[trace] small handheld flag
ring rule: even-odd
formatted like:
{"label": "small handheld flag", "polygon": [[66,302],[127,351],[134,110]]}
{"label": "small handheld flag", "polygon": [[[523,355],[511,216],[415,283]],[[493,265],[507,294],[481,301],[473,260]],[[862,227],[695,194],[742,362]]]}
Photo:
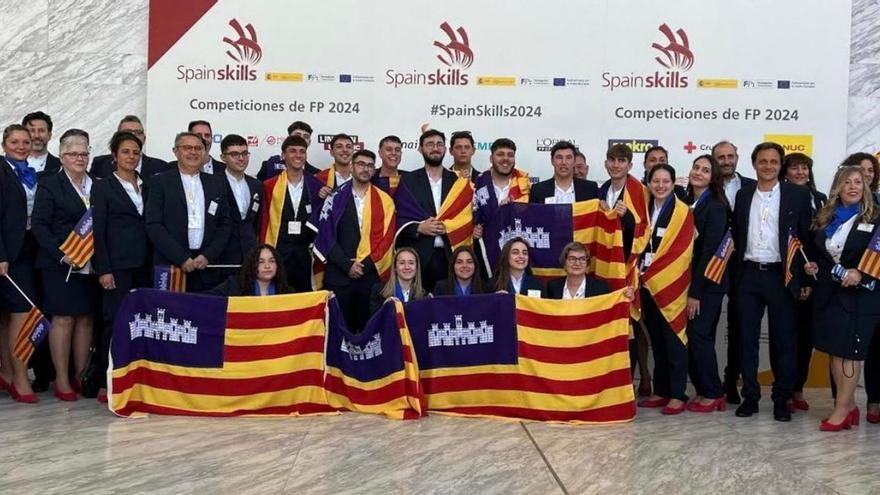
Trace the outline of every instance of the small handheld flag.
{"label": "small handheld flag", "polygon": [[157,265],[154,269],[154,289],[176,292],[186,292],[186,274],[179,266]]}
{"label": "small handheld flag", "polygon": [[858,265],[857,269],[863,273],[875,279],[880,279],[880,229],[875,228],[875,232],[870,241]]}
{"label": "small handheld flag", "polygon": [[92,208],[88,208],[59,249],[78,267],[84,267],[94,254],[94,244]]}
{"label": "small handheld flag", "polygon": [[734,249],[734,245],[731,231],[728,229],[720,244],[707,265],[704,274],[705,277],[716,284],[720,284]]}
{"label": "small handheld flag", "polygon": [[32,307],[28,313],[16,339],[13,346],[13,355],[20,360],[27,363],[33,353],[46,337],[51,327],[49,322],[31,300],[10,276],[7,273],[5,276],[9,282]]}
{"label": "small handheld flag", "polygon": [[[803,256],[803,250],[801,241],[789,230],[788,241],[788,246],[786,259],[785,280],[785,285],[788,286],[794,277],[793,268],[794,258],[799,250]],[[805,260],[806,256],[804,256]]]}

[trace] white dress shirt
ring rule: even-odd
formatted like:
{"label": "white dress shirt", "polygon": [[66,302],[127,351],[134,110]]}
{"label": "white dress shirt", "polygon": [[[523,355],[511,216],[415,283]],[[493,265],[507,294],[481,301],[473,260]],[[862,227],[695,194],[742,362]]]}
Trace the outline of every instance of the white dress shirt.
{"label": "white dress shirt", "polygon": [[[352,193],[354,199],[359,227],[363,227],[364,215],[364,209],[366,198],[366,194],[362,197],[359,196],[356,191],[353,190]],[[369,192],[369,190],[366,191]]]}
{"label": "white dress shirt", "polygon": [[[37,184],[35,184],[33,188],[30,188],[23,183],[21,184],[25,192],[26,202],[26,211],[27,215],[26,230],[31,230],[31,218],[34,207]],[[19,180],[18,177],[15,166],[7,160],[6,162],[12,170],[12,172],[16,180]]]}
{"label": "white dress shirt", "polygon": [[302,197],[303,188],[304,180],[301,179],[298,183],[292,184],[288,181],[287,187],[288,193],[291,203],[294,215],[294,220],[296,220],[298,214],[298,210]]}
{"label": "white dress shirt", "polygon": [[493,181],[493,186],[497,201],[498,205],[501,205],[505,203],[509,195],[509,191],[511,186],[512,179],[508,178],[508,183],[504,186],[499,188]]}
{"label": "white dress shirt", "polygon": [[182,173],[180,174],[187,204],[188,224],[188,239],[189,249],[194,250],[201,248],[204,237],[205,213],[205,197],[199,173],[192,175]]}
{"label": "white dress shirt", "polygon": [[201,171],[208,174],[212,174],[214,173],[213,166],[213,159],[209,156],[207,162],[201,166]]}
{"label": "white dress shirt", "polygon": [[335,186],[338,187],[352,180],[352,175],[350,175],[346,178],[337,172],[334,172],[335,178]]}
{"label": "white dress shirt", "polygon": [[621,187],[618,191],[613,188],[613,184],[609,184],[608,190],[607,190],[605,199],[606,203],[609,208],[614,208],[621,195],[621,193],[624,188],[625,187]]}
{"label": "white dress shirt", "polygon": [[513,293],[515,294],[519,294],[524,276],[526,274],[523,274],[519,279],[515,278],[512,274],[510,277],[511,284],[513,288]]}
{"label": "white dress shirt", "polygon": [[571,183],[568,189],[562,189],[556,181],[554,181],[554,196],[555,204],[571,204],[575,202],[574,182]]}
{"label": "white dress shirt", "polygon": [[143,215],[144,202],[142,194],[143,190],[143,181],[139,177],[136,179],[138,187],[136,191],[134,185],[127,181],[122,179],[115,172],[113,174],[120,183],[128,196],[135,206],[139,214]]}
{"label": "white dress shirt", "polygon": [[[439,213],[442,203],[442,177],[436,182],[428,176],[429,183],[431,190],[433,202],[435,207],[435,211]],[[434,243],[434,248],[440,248],[444,247],[443,237],[438,235],[439,236],[435,236]]]}
{"label": "white dress shirt", "polygon": [[48,152],[39,157],[35,157],[30,155],[27,158],[28,165],[33,168],[38,172],[42,172],[45,168],[47,161],[48,156]]}
{"label": "white dress shirt", "polygon": [[859,215],[854,215],[852,218],[840,225],[833,235],[825,240],[825,245],[826,249],[831,256],[835,263],[840,263],[840,259],[847,239],[854,225],[856,220]]}
{"label": "white dress shirt", "polygon": [[724,182],[724,192],[730,206],[731,210],[733,210],[735,206],[735,200],[737,192],[741,189],[741,180],[738,174],[734,173],[733,177],[728,181]]}
{"label": "white dress shirt", "polygon": [[226,177],[235,198],[241,218],[243,221],[247,216],[250,199],[250,192],[245,175],[240,180],[230,173],[228,169],[225,172]]}
{"label": "white dress shirt", "polygon": [[572,295],[569,290],[567,277],[564,282],[563,287],[562,299],[566,300],[573,299],[577,299],[584,298],[585,296],[586,277],[584,277],[581,282],[575,294]]}
{"label": "white dress shirt", "polygon": [[781,255],[779,251],[779,223],[780,201],[780,186],[778,182],[771,191],[765,192],[756,189],[750,205],[746,250],[743,259],[761,263],[781,262]]}

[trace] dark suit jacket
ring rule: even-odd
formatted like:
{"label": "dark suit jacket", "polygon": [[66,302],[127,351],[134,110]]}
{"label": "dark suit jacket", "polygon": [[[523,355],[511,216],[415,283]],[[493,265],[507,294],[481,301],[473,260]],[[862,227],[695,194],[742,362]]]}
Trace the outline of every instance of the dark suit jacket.
{"label": "dark suit jacket", "polygon": [[[778,232],[779,242],[778,250],[784,266],[787,251],[789,230],[800,239],[808,256],[813,259],[813,250],[812,235],[809,229],[812,219],[810,204],[810,191],[804,187],[782,182],[780,182],[780,206]],[[741,276],[747,244],[749,221],[749,216],[752,200],[757,188],[757,182],[744,186],[737,192],[734,213],[733,233],[736,249],[733,255],[737,266],[735,272],[737,279]],[[800,296],[800,287],[809,283],[803,270],[803,262],[798,258],[794,264],[795,277],[789,286],[789,290],[796,299]],[[780,283],[784,283],[784,278],[780,278]],[[738,279],[733,282],[739,284]]]}
{"label": "dark suit jacket", "polygon": [[[116,169],[116,164],[113,156],[108,154],[97,156],[93,159],[90,170],[91,175],[97,178],[103,179],[111,176]],[[161,173],[173,169],[168,163],[160,159],[142,155],[142,160],[140,174],[141,178],[146,182],[155,174]]]}
{"label": "dark suit jacket", "polygon": [[27,226],[27,202],[25,189],[15,172],[4,158],[0,158],[0,262],[13,262],[18,258],[23,245]]}
{"label": "dark suit jacket", "polygon": [[[145,214],[147,233],[155,248],[154,257],[156,265],[181,265],[191,256],[188,241],[188,219],[186,198],[179,170],[175,169],[155,176],[150,185],[150,192],[145,208]],[[203,241],[198,253],[204,255],[211,264],[218,262],[229,238],[231,229],[226,191],[225,177],[207,174],[199,174],[204,193],[204,234]],[[208,213],[212,202],[218,206],[213,216]]]}
{"label": "dark suit jacket", "polygon": [[[529,200],[530,203],[545,203],[547,198],[552,198],[555,194],[555,179],[551,177],[550,179],[538,183],[531,186]],[[583,201],[591,199],[596,199],[598,196],[598,187],[596,182],[589,180],[574,178],[573,180],[575,196],[575,201]]]}
{"label": "dark suit jacket", "polygon": [[[320,202],[311,200],[308,188],[304,182],[300,202],[294,210],[289,193],[285,195],[276,248],[283,259],[287,260],[293,257],[298,257],[300,266],[311,266],[311,255],[310,244],[315,240],[315,233],[311,228],[307,228],[306,223],[309,219],[312,212],[320,208]],[[295,220],[302,222],[301,233],[297,235],[288,234],[288,223]]]}
{"label": "dark suit jacket", "polygon": [[[437,281],[433,290],[432,293],[435,296],[444,296],[455,295],[454,289],[454,285],[447,279]],[[482,290],[474,290],[474,287],[472,286],[472,295],[477,294],[486,293],[485,285]],[[474,278],[479,277],[479,273],[475,273]]]}
{"label": "dark suit jacket", "polygon": [[38,179],[39,181],[44,177],[53,175],[58,173],[61,169],[61,163],[59,158],[52,154],[48,153],[44,169],[37,173]]}
{"label": "dark suit jacket", "polygon": [[[251,296],[255,294],[243,292],[239,281],[239,275],[235,274],[228,277],[224,282],[209,290],[204,292],[205,294],[228,297],[243,296]],[[292,290],[276,290],[276,295],[291,293]]]}
{"label": "dark suit jacket", "polygon": [[[372,287],[370,293],[370,304],[369,306],[371,315],[375,314],[385,302],[386,298],[381,293],[385,285],[385,282],[378,281]],[[409,301],[414,301],[411,289]]]}
{"label": "dark suit jacket", "polygon": [[[826,249],[825,244],[827,238],[825,230],[817,230],[814,236],[814,243],[817,254],[815,260],[819,268],[817,275],[818,280],[812,297],[815,312],[826,311],[830,304],[837,299],[846,311],[839,319],[842,325],[846,324],[848,318],[858,317],[858,315],[880,315],[880,289],[870,291],[860,286],[845,288],[831,278],[831,269],[835,263]],[[840,261],[841,266],[849,269],[857,267],[870,242],[873,235],[880,226],[880,217],[873,222],[871,232],[859,230],[860,223],[857,219],[846,239]],[[869,276],[863,274],[862,283],[872,280]]]}
{"label": "dark suit jacket", "polygon": [[827,201],[827,197],[825,194],[818,191],[811,191],[811,210],[814,217],[817,212]]}
{"label": "dark suit jacket", "polygon": [[68,178],[66,174],[54,174],[43,178],[40,182],[36,192],[35,202],[31,222],[32,231],[39,246],[35,267],[45,270],[65,270],[69,267],[60,260],[65,256],[59,249],[86,211],[85,204]]}
{"label": "dark suit jacket", "polygon": [[718,248],[728,228],[728,211],[722,202],[715,197],[709,196],[698,204],[693,210],[695,225],[697,236],[694,241],[691,282],[689,293],[689,297],[700,299],[703,294],[709,292],[726,292],[728,286],[729,270],[725,270],[720,286],[704,276],[707,265]]}
{"label": "dark suit jacket", "polygon": [[[257,179],[262,182],[278,175],[285,168],[285,164],[280,155],[275,155],[262,162],[260,169],[257,174]],[[321,171],[307,161],[306,161],[304,169],[305,173],[313,175]]]}
{"label": "dark suit jacket", "polygon": [[[148,264],[149,243],[144,216],[140,214],[120,182],[114,175],[108,178],[96,181],[93,185],[91,193],[91,202],[93,212],[95,247],[94,264],[97,274],[102,275],[118,270],[138,268]],[[143,199],[148,197],[148,186],[144,181],[141,191]]]}
{"label": "dark suit jacket", "polygon": [[[523,277],[518,294],[523,295],[528,295],[528,290],[536,290],[540,291],[540,298],[546,298],[546,290],[543,282],[532,274],[525,272]],[[491,291],[496,290],[497,276],[490,279],[489,284]],[[506,290],[510,293],[513,293],[513,285],[508,281]]]}
{"label": "dark suit jacket", "polygon": [[[589,297],[607,294],[611,291],[606,281],[597,279],[588,274],[585,279],[585,297]],[[552,299],[562,299],[566,281],[566,277],[551,280],[547,285],[547,298]]]}
{"label": "dark suit jacket", "polygon": [[225,173],[221,179],[226,185],[226,193],[231,229],[229,240],[221,257],[223,264],[241,264],[248,252],[257,245],[262,216],[263,198],[264,191],[263,184],[254,178],[247,175],[245,177],[249,190],[249,198],[248,207],[245,219],[241,219],[237,202]]}
{"label": "dark suit jacket", "polygon": [[[226,167],[225,163],[221,161],[217,160],[212,157],[211,159],[213,166],[213,175],[223,175]],[[168,163],[169,169],[177,170],[179,166],[177,159],[172,161]]]}
{"label": "dark suit jacket", "polygon": [[[482,172],[478,171],[472,164],[471,169],[470,179],[471,183],[476,183],[477,179],[481,173]],[[449,166],[449,170],[454,173],[458,178],[458,173],[456,172],[454,168],[454,164]]]}
{"label": "dark suit jacket", "polygon": [[[401,183],[409,190],[416,201],[429,216],[436,216],[437,212],[434,205],[428,176],[424,167],[401,176]],[[417,252],[422,263],[426,262],[430,257],[434,244],[434,236],[427,236],[417,233],[417,224],[412,224],[403,229],[398,239],[399,246],[406,246],[413,247]],[[444,167],[442,171],[441,196],[441,203],[447,196],[458,176]],[[448,237],[444,234],[443,239],[447,254],[452,253]]]}
{"label": "dark suit jacket", "polygon": [[[327,256],[328,260],[324,277],[324,282],[327,287],[345,287],[352,281],[348,274],[357,252],[357,248],[360,241],[360,234],[355,203],[353,199],[347,204],[337,227],[337,236],[336,241]],[[368,257],[364,262],[364,276],[378,276],[373,260]]]}

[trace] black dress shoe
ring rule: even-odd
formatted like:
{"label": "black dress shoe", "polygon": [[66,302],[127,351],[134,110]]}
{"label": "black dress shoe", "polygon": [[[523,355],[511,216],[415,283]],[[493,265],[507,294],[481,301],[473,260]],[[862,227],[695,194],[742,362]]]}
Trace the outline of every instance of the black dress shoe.
{"label": "black dress shoe", "polygon": [[37,393],[44,392],[49,389],[49,380],[41,376],[37,376],[33,382],[31,386],[33,391]]}
{"label": "black dress shoe", "polygon": [[737,409],[735,413],[737,417],[750,417],[754,414],[758,413],[759,410],[757,401],[749,399],[745,399],[741,405]]}
{"label": "black dress shoe", "polygon": [[791,421],[792,416],[785,401],[781,401],[777,402],[774,402],[774,420],[782,422],[787,422]]}
{"label": "black dress shoe", "polygon": [[727,403],[736,405],[741,403],[741,399],[739,394],[735,387],[730,388],[725,388],[724,391],[725,395],[725,399]]}

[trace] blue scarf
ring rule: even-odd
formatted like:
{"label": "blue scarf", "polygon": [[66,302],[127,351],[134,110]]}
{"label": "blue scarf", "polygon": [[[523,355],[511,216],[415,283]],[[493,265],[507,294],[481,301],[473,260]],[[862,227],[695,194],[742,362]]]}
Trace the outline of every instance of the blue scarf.
{"label": "blue scarf", "polygon": [[472,284],[469,284],[466,288],[462,288],[457,279],[456,279],[454,283],[455,287],[455,296],[463,296],[472,294]]}
{"label": "blue scarf", "polygon": [[405,299],[403,290],[399,282],[395,281],[395,297],[401,301],[402,302],[407,302],[407,299]]}
{"label": "blue scarf", "polygon": [[848,221],[859,212],[860,207],[860,203],[856,203],[847,207],[841,206],[837,206],[835,209],[833,218],[829,224],[825,227],[825,233],[828,238],[832,237],[842,224],[846,223]]}
{"label": "blue scarf", "polygon": [[7,161],[15,167],[15,171],[23,185],[24,185],[29,189],[33,189],[37,182],[37,178],[35,169],[29,166],[27,160],[16,160],[6,156]]}
{"label": "blue scarf", "polygon": [[696,209],[702,201],[706,199],[711,193],[710,189],[707,188],[703,193],[701,193],[700,197],[695,200],[693,204],[693,209]]}
{"label": "blue scarf", "polygon": [[[266,295],[276,295],[276,286],[273,280],[268,286]],[[256,281],[254,281],[254,295],[258,296],[262,295],[260,289],[259,283]]]}

